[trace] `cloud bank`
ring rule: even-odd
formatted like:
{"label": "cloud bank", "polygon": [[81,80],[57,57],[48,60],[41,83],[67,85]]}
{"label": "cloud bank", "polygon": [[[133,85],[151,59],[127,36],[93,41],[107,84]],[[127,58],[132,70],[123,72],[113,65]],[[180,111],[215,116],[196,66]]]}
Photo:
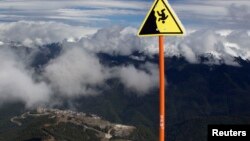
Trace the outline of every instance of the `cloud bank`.
{"label": "cloud bank", "polygon": [[[181,56],[191,63],[200,63],[200,56],[206,56],[209,60],[205,63],[210,64],[216,64],[218,65],[222,63],[229,65],[239,65],[235,61],[235,57],[239,57],[245,60],[249,60],[250,49],[248,48],[249,42],[250,32],[246,30],[221,30],[201,29],[199,30],[189,30],[187,36],[180,38],[171,37],[167,38],[167,42],[165,44],[165,55],[169,57],[174,56]],[[158,42],[156,38],[140,38],[136,36],[137,29],[130,27],[123,27],[115,26],[115,27],[98,30],[94,35],[87,37],[82,38],[75,42],[66,42],[68,41],[63,42],[64,47],[71,46],[76,46],[84,48],[89,51],[95,53],[105,53],[113,55],[131,55],[134,51],[138,51],[150,55],[158,53]]]}
{"label": "cloud bank", "polygon": [[0,67],[1,65],[0,74],[0,103],[6,102],[7,101],[20,100],[24,102],[25,102],[27,107],[31,107],[40,103],[43,103],[48,101],[51,93],[49,86],[44,82],[40,82],[34,79],[32,75],[33,75],[32,71],[27,70],[26,66],[16,58],[16,55],[12,53],[9,49],[2,49],[1,47],[0,52]]}
{"label": "cloud bank", "polygon": [[93,34],[97,29],[95,28],[72,26],[66,24],[53,22],[44,22],[24,21],[17,21],[19,22],[5,23],[0,23],[0,41],[2,42],[9,43],[13,41],[21,44],[28,47],[32,47],[38,45],[50,44],[51,43],[60,42],[65,39],[69,39],[68,40],[76,38],[80,38],[89,34]]}
{"label": "cloud bank", "polygon": [[55,91],[59,91],[61,95],[70,97],[75,96],[87,96],[96,95],[100,93],[96,87],[105,87],[105,81],[114,78],[118,78],[121,82],[126,88],[136,92],[140,95],[144,95],[153,88],[157,86],[158,82],[158,72],[157,65],[149,63],[143,64],[138,68],[132,65],[126,66],[120,66],[108,67],[100,63],[100,61],[94,53],[90,52],[83,48],[77,47],[73,47],[71,48],[64,48],[63,52],[60,56],[53,60],[45,67],[45,71],[44,75],[49,81]]}
{"label": "cloud bank", "polygon": [[[134,51],[140,52],[150,57],[158,52],[157,38],[138,38],[136,35],[136,29],[132,27],[127,27],[117,26],[101,29],[91,35],[84,35],[85,31],[78,31],[83,27],[74,27],[69,25],[46,22],[36,23],[24,21],[8,25],[3,23],[0,27],[0,40],[2,41],[0,47],[0,102],[18,100],[25,102],[27,107],[31,107],[40,103],[46,103],[55,95],[66,97],[71,97],[97,95],[101,93],[98,88],[105,87],[106,81],[113,78],[118,78],[123,85],[140,96],[147,94],[154,88],[158,87],[158,73],[157,64],[146,62],[136,66],[131,64],[114,66],[107,66],[101,63],[101,60],[97,57],[96,53],[105,53],[114,56],[122,55],[127,56],[135,60],[145,61],[145,57],[141,57],[132,56]],[[250,51],[249,44],[250,32],[245,30],[217,30],[203,29],[201,30],[189,30],[187,36],[180,38],[167,38],[165,53],[166,57],[177,56],[181,56],[191,63],[200,63],[200,56],[204,56],[208,57],[207,64],[217,65],[224,64],[238,66],[240,65],[235,61],[235,57],[240,57],[245,60],[250,60]],[[30,54],[34,50],[39,51],[39,46],[53,42],[60,42],[62,46],[60,54],[55,58],[51,60],[40,69],[41,73],[36,73],[30,66],[29,60],[35,59]],[[26,49],[30,50],[20,54],[16,49]],[[14,46],[9,42],[17,42],[23,46]],[[30,43],[25,42],[28,38]]]}
{"label": "cloud bank", "polygon": [[131,53],[132,52],[143,48],[141,40],[137,37],[135,36],[136,32],[136,29],[131,27],[126,27],[114,26],[110,28],[104,28],[99,30],[93,35],[86,38],[82,38],[78,41],[77,42],[69,43],[67,41],[63,44],[65,47],[70,46],[77,46],[82,47],[94,53],[99,52],[115,55],[130,55]]}

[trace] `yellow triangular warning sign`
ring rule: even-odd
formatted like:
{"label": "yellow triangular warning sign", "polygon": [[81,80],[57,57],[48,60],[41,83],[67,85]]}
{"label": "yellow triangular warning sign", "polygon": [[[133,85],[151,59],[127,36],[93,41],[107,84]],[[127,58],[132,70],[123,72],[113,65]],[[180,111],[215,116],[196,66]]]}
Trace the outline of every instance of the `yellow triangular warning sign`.
{"label": "yellow triangular warning sign", "polygon": [[179,35],[183,35],[185,31],[185,30],[180,21],[173,10],[170,6],[168,2],[165,2],[165,0],[155,0],[155,1],[149,12],[146,17],[139,31],[138,36],[153,36],[164,35],[168,36]]}

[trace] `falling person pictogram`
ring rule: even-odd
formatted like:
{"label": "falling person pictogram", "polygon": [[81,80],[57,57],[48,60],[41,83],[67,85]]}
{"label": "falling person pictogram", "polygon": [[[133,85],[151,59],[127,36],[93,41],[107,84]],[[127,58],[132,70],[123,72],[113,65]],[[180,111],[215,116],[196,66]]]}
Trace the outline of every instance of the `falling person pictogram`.
{"label": "falling person pictogram", "polygon": [[167,15],[163,12],[167,9],[162,9],[161,12],[161,14],[158,10],[157,13],[160,17],[158,20],[158,21],[162,21],[163,25],[165,22],[166,19],[167,21],[168,15]]}

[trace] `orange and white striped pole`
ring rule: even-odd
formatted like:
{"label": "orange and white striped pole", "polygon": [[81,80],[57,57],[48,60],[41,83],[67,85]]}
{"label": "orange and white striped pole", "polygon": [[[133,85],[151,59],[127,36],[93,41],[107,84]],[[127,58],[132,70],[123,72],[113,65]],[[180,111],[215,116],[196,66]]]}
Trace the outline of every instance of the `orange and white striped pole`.
{"label": "orange and white striped pole", "polygon": [[160,116],[160,120],[159,137],[159,141],[165,141],[165,73],[164,68],[165,70],[164,53],[164,36],[160,35],[162,36],[159,36],[159,76],[160,92],[159,99],[160,103],[159,106]]}

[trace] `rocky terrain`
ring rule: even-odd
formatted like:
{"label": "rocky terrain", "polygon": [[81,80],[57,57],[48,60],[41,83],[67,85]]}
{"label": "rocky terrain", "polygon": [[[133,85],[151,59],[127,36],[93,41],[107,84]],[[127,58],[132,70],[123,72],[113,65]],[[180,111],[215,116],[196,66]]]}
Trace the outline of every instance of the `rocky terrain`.
{"label": "rocky terrain", "polygon": [[[31,140],[52,141],[71,140],[75,139],[68,139],[60,136],[67,134],[68,138],[73,135],[77,133],[76,137],[77,139],[79,135],[79,141],[82,136],[84,140],[109,141],[129,141],[135,139],[134,134],[136,130],[135,126],[130,126],[112,123],[101,118],[96,115],[92,114],[88,114],[80,112],[76,112],[68,110],[50,109],[38,107],[36,111],[29,111],[24,113],[19,116],[12,117],[10,120],[12,123],[20,127],[25,126],[31,120],[44,119],[44,122],[36,122],[41,125],[37,127],[41,128],[35,130],[41,130],[42,136],[36,139]],[[85,135],[85,137],[83,136],[81,135]]]}

